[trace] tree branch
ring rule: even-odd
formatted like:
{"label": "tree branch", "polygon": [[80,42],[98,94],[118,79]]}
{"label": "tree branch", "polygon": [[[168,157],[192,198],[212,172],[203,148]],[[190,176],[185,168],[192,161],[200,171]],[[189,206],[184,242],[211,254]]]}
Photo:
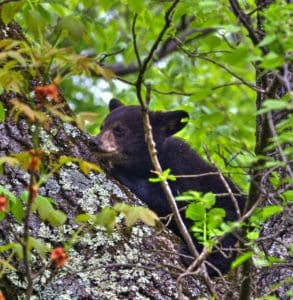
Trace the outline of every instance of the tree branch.
{"label": "tree branch", "polygon": [[[156,50],[152,59],[155,63],[161,60],[174,52],[178,49],[178,44],[177,46],[176,40],[184,41],[188,37],[195,33],[198,33],[198,35],[188,40],[190,42],[196,39],[211,33],[217,29],[211,28],[206,28],[204,29],[186,29],[180,33],[174,38],[167,39],[165,43],[158,49]],[[111,69],[117,76],[121,76],[131,74],[139,71],[140,68],[138,63],[133,62],[126,66],[122,64],[109,65],[105,64],[105,66]],[[133,32],[133,27],[132,30]]]}
{"label": "tree branch", "polygon": [[[256,32],[252,26],[252,23],[250,18],[249,15],[245,14],[241,7],[240,6],[237,0],[229,0],[230,4],[235,15],[247,30],[250,38],[254,45],[258,45],[261,40],[256,33]],[[264,54],[266,53],[265,49],[263,48],[261,48]]]}

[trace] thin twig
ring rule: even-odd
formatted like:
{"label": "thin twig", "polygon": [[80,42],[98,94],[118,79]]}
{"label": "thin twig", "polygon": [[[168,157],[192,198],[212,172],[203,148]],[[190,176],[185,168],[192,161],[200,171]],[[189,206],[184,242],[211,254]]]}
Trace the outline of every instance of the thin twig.
{"label": "thin twig", "polygon": [[21,0],[5,0],[0,3],[0,7],[8,3],[13,2],[18,2]]}
{"label": "thin twig", "polygon": [[282,160],[285,165],[285,167],[291,179],[292,177],[293,179],[293,173],[287,158],[285,155],[283,150],[280,144],[280,142],[276,131],[271,112],[269,112],[267,117],[268,119],[269,126],[271,131],[272,135],[276,141],[277,143],[277,148],[281,157]]}
{"label": "thin twig", "polygon": [[141,61],[137,45],[136,37],[136,33],[135,29],[136,21],[138,16],[136,12],[133,19],[132,28],[133,45],[135,53],[137,62],[139,67],[140,70],[141,68]]}
{"label": "thin twig", "polygon": [[181,0],[175,0],[168,10],[165,15],[165,24],[151,48],[147,56],[144,60],[139,70],[139,72],[136,84],[137,89],[137,96],[139,101],[142,108],[146,109],[145,104],[142,97],[142,90],[143,78],[149,64],[153,57],[154,53],[155,53],[167,30],[170,26],[172,20],[172,16],[176,7],[180,1]]}
{"label": "thin twig", "polygon": [[[252,27],[252,23],[250,19],[249,15],[245,14],[243,10],[241,8],[237,0],[229,0],[230,3],[233,11],[236,16],[247,30],[250,38],[254,45],[258,45],[259,41],[260,43],[260,39],[257,35],[255,29]],[[263,47],[262,50],[264,51]]]}
{"label": "thin twig", "polygon": [[23,250],[23,260],[25,268],[26,276],[27,280],[26,299],[28,300],[30,299],[32,295],[33,283],[32,273],[31,268],[29,262],[29,250],[28,246],[29,242],[29,227],[30,219],[31,207],[34,200],[34,196],[33,194],[32,187],[35,185],[36,181],[35,175],[31,171],[30,177],[29,194],[28,201],[25,213],[24,224],[23,242],[22,246]]}
{"label": "thin twig", "polygon": [[207,56],[194,52],[192,52],[188,50],[183,47],[184,46],[181,42],[177,40],[179,49],[184,53],[190,57],[193,57],[201,59],[209,62],[223,69],[228,73],[239,80],[241,83],[247,86],[257,92],[261,93],[265,93],[266,91],[262,89],[259,88],[251,83],[250,83],[244,79],[236,73],[231,70],[223,64],[219,63],[219,62],[207,57]]}

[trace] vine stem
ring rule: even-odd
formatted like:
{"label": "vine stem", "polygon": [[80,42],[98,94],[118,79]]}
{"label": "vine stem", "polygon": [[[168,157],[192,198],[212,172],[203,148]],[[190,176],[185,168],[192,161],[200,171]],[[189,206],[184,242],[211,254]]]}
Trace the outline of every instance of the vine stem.
{"label": "vine stem", "polygon": [[29,262],[29,237],[30,229],[29,231],[30,213],[32,205],[32,204],[35,198],[33,190],[33,188],[36,183],[36,177],[33,171],[32,173],[31,171],[30,175],[29,194],[28,201],[25,213],[24,224],[23,241],[22,245],[23,251],[23,258],[25,269],[28,284],[26,292],[26,299],[28,300],[30,299],[32,295],[33,285],[33,280],[31,268]]}

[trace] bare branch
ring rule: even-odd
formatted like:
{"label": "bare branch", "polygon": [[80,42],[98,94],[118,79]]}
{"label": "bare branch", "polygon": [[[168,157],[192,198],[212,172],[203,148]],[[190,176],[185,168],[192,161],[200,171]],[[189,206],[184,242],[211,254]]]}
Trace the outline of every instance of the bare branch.
{"label": "bare branch", "polygon": [[35,196],[33,194],[33,188],[36,183],[36,179],[34,174],[31,171],[30,177],[29,194],[28,201],[25,213],[24,222],[23,242],[22,246],[23,252],[23,260],[25,268],[25,273],[27,280],[26,299],[29,300],[31,297],[33,289],[33,282],[32,271],[30,266],[29,257],[29,228],[31,209]]}
{"label": "bare branch", "polygon": [[139,70],[139,72],[136,84],[137,90],[137,96],[142,108],[146,109],[145,104],[142,97],[142,90],[143,78],[148,66],[154,55],[154,54],[163,38],[164,35],[169,27],[170,27],[174,10],[178,4],[180,0],[177,0],[173,2],[173,3],[170,7],[166,13],[165,18],[165,24],[154,43],[149,52],[147,56],[144,60]]}
{"label": "bare branch", "polygon": [[215,65],[223,69],[228,73],[239,80],[241,83],[247,86],[253,90],[258,92],[261,93],[266,93],[266,91],[262,89],[261,89],[254,85],[248,82],[240,76],[234,72],[224,65],[206,56],[202,56],[201,54],[191,52],[183,48],[183,44],[182,43],[178,41],[178,44],[180,44],[180,48],[183,52],[184,53],[190,57],[195,57],[210,62]]}
{"label": "bare branch", "polygon": [[139,53],[137,45],[136,36],[135,28],[137,17],[139,15],[135,14],[133,20],[132,26],[132,30],[133,44],[136,57],[136,59],[138,63],[139,69],[141,69],[141,62]]}
{"label": "bare branch", "polygon": [[268,115],[268,121],[269,125],[272,135],[277,142],[277,148],[279,152],[281,158],[285,165],[285,167],[291,179],[292,177],[293,179],[293,173],[287,158],[285,155],[283,150],[280,144],[279,143],[279,139],[276,131],[271,112],[269,112]]}
{"label": "bare branch", "polygon": [[[161,60],[179,49],[175,40],[177,39],[181,41],[185,41],[185,43],[193,41],[201,37],[211,33],[215,31],[215,29],[206,28],[204,29],[186,29],[178,34],[175,38],[171,38],[167,39],[165,43],[158,49],[156,50],[152,59],[155,63]],[[139,64],[134,62],[133,62],[126,66],[122,64],[109,65],[105,64],[105,66],[111,69],[117,76],[121,76],[131,74],[139,71]],[[194,33],[198,33],[197,37],[193,37],[186,41],[186,38],[194,34]],[[133,33],[133,27],[132,30]]]}
{"label": "bare branch", "polygon": [[[256,33],[256,32],[253,27],[249,15],[245,14],[241,7],[240,6],[237,0],[229,0],[230,3],[234,13],[238,18],[243,25],[247,30],[250,38],[252,41],[254,45],[258,45],[261,40]],[[261,48],[264,54],[266,52],[264,48]]]}

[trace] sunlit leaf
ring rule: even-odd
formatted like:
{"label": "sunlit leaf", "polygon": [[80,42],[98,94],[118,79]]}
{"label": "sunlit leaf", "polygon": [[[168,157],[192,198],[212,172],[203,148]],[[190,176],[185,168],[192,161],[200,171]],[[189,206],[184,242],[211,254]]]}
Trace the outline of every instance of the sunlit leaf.
{"label": "sunlit leaf", "polygon": [[265,220],[274,215],[281,213],[284,209],[282,206],[278,205],[272,205],[265,207],[261,209],[261,212],[262,216],[264,219]]}
{"label": "sunlit leaf", "polygon": [[30,243],[32,248],[36,250],[40,255],[43,258],[45,258],[48,251],[49,251],[47,247],[44,242],[41,241],[33,237],[29,237],[29,243]]}
{"label": "sunlit leaf", "polygon": [[261,114],[269,111],[285,109],[288,108],[289,105],[287,101],[278,100],[272,99],[267,99],[264,103],[262,108],[258,111],[258,114]]}
{"label": "sunlit leaf", "polygon": [[22,259],[23,257],[23,249],[21,245],[22,244],[16,243],[11,243],[7,244],[0,246],[0,252],[5,252],[11,250],[16,254],[19,259]]}
{"label": "sunlit leaf", "polygon": [[194,221],[198,221],[203,219],[206,212],[206,211],[202,203],[190,203],[187,208],[185,213],[186,217]]}
{"label": "sunlit leaf", "polygon": [[5,112],[3,104],[0,102],[0,122],[3,123],[5,122]]}
{"label": "sunlit leaf", "polygon": [[151,210],[147,208],[143,207],[140,207],[139,218],[142,222],[149,226],[155,226],[157,222],[159,219],[157,215]]}
{"label": "sunlit leaf", "polygon": [[35,200],[35,202],[39,216],[44,221],[48,220],[51,216],[51,213],[54,213],[54,209],[51,203],[51,199],[47,197],[45,197],[38,195]]}
{"label": "sunlit leaf", "polygon": [[0,265],[2,265],[1,269],[4,268],[5,268],[9,269],[13,271],[17,271],[12,264],[11,264],[7,261],[3,259],[0,258]]}
{"label": "sunlit leaf", "polygon": [[20,0],[22,1],[8,2],[4,5],[1,8],[1,17],[4,23],[7,24],[12,20],[17,12],[21,9],[25,2],[26,1]]}
{"label": "sunlit leaf", "polygon": [[143,0],[127,0],[127,2],[129,6],[130,10],[134,11],[134,12],[138,13],[142,12],[145,6],[145,1]]}
{"label": "sunlit leaf", "polygon": [[95,223],[96,224],[105,227],[108,233],[110,233],[113,231],[115,224],[115,219],[117,214],[115,210],[112,208],[103,208],[102,211],[96,214]]}
{"label": "sunlit leaf", "polygon": [[21,113],[27,116],[32,122],[37,122],[35,121],[42,123],[49,120],[50,119],[47,114],[44,113],[39,111],[34,110],[28,105],[19,101],[20,100],[15,99],[11,99],[10,101],[14,107],[13,108],[11,111],[11,114],[16,116],[16,118]]}
{"label": "sunlit leaf", "polygon": [[259,232],[255,231],[251,232],[248,232],[246,236],[247,236],[247,238],[254,241],[254,240],[258,239],[259,235]]}
{"label": "sunlit leaf", "polygon": [[132,207],[128,204],[121,202],[117,203],[113,206],[113,208],[114,210],[121,213],[127,214],[131,208]]}
{"label": "sunlit leaf", "polygon": [[24,216],[24,209],[20,200],[16,198],[16,199],[11,201],[10,204],[11,205],[10,210],[14,216],[17,221],[20,222],[23,220]]}
{"label": "sunlit leaf", "polygon": [[81,160],[80,162],[79,160],[79,165],[82,172],[87,175],[90,171],[94,171],[101,172],[102,170],[98,165],[85,161]]}
{"label": "sunlit leaf", "polygon": [[93,216],[92,216],[88,214],[84,213],[85,214],[80,214],[75,217],[74,222],[77,223],[86,223],[90,220],[93,219]]}
{"label": "sunlit leaf", "polygon": [[232,262],[231,267],[231,268],[235,268],[242,264],[246,261],[251,258],[253,253],[250,251],[248,251],[242,254],[236,259]]}
{"label": "sunlit leaf", "polygon": [[101,65],[95,64],[91,66],[92,71],[94,71],[96,75],[100,75],[104,77],[103,78],[107,80],[111,80],[111,79],[115,78],[116,75],[115,74],[112,70],[108,68],[103,67],[99,66]]}
{"label": "sunlit leaf", "polygon": [[49,221],[52,226],[56,227],[62,225],[66,222],[67,218],[66,214],[63,212],[59,210],[52,210],[49,215],[47,220]]}
{"label": "sunlit leaf", "polygon": [[86,123],[94,123],[98,120],[97,119],[98,114],[93,112],[82,112],[78,114],[76,118],[76,121],[79,127],[79,128],[84,129]]}

